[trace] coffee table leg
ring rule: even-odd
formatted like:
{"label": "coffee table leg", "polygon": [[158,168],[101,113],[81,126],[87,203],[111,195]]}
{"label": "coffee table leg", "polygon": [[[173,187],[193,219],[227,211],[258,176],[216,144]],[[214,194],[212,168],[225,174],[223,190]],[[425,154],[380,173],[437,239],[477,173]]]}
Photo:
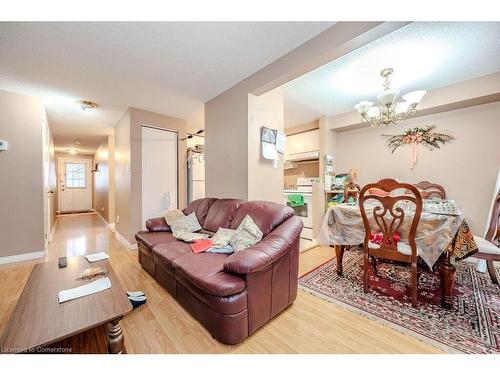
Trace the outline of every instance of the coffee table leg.
{"label": "coffee table leg", "polygon": [[439,265],[439,271],[441,283],[441,305],[445,308],[450,309],[453,304],[453,289],[455,277],[456,268],[452,265],[448,256],[444,254],[441,258]]}
{"label": "coffee table leg", "polygon": [[343,272],[342,261],[345,248],[345,246],[339,245],[334,245],[336,255],[337,267],[337,273],[340,277],[341,276]]}
{"label": "coffee table leg", "polygon": [[124,350],[124,340],[122,328],[120,324],[121,318],[107,324],[107,328],[108,352],[111,354],[121,354]]}

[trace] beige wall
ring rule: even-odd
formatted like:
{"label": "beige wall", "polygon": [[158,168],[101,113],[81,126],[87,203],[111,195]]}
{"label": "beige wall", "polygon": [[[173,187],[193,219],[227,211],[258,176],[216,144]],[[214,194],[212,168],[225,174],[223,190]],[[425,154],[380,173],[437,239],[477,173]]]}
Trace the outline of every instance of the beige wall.
{"label": "beige wall", "polygon": [[49,188],[51,192],[50,201],[50,215],[51,221],[50,225],[51,229],[55,225],[58,206],[57,197],[57,170],[56,163],[55,150],[52,132],[49,127],[49,158],[50,162],[49,169]]}
{"label": "beige wall", "polygon": [[248,90],[236,87],[220,95],[206,104],[205,109],[205,191],[207,197],[248,199]]}
{"label": "beige wall", "polygon": [[[359,181],[362,185],[388,176],[412,183],[425,180],[442,184],[450,198],[455,199],[463,209],[474,232],[482,236],[484,229],[494,190],[500,162],[500,104],[499,102],[421,117],[406,121],[402,125],[379,128],[368,128],[332,134],[330,140],[336,139],[331,149],[327,150],[335,156],[335,169],[337,173],[346,172],[352,167],[358,170]],[[409,166],[410,152],[408,147],[399,148],[392,155],[385,145],[386,139],[381,134],[398,134],[408,128],[436,124],[436,131],[448,130],[457,139],[438,150],[430,151],[423,146],[419,147],[418,162],[412,171]]]}
{"label": "beige wall", "polygon": [[109,151],[108,140],[104,141],[96,151],[94,157],[94,163],[98,164],[98,171],[93,173],[94,190],[93,191],[93,206],[96,212],[98,212],[106,221],[110,222],[109,207],[109,180],[110,182],[109,173]]}
{"label": "beige wall", "polygon": [[[247,199],[251,196],[267,197],[265,192],[250,191],[248,177],[256,163],[249,163],[249,157],[255,160],[253,151],[248,149],[249,122],[248,103],[248,94],[261,95],[303,74],[340,57],[406,24],[397,22],[382,23],[378,22],[339,22],[327,30],[239,83],[205,104],[205,125],[206,137],[205,141],[206,159],[206,195],[216,197],[230,197]],[[276,173],[282,176],[282,172],[278,169]],[[273,194],[266,199],[275,199]]]}
{"label": "beige wall", "polygon": [[116,174],[115,159],[116,156],[115,151],[115,135],[109,135],[107,140],[108,142],[108,180],[109,184],[108,197],[108,222],[114,225],[116,216],[115,206],[116,204],[116,179],[115,172]]}
{"label": "beige wall", "polygon": [[131,142],[130,129],[130,110],[127,111],[115,128],[115,221],[115,229],[126,239],[130,242],[132,237],[131,233],[131,204],[130,200],[131,182],[131,168],[130,164],[131,156],[130,146]]}
{"label": "beige wall", "polygon": [[283,202],[283,191],[284,181],[282,155],[275,168],[273,161],[264,159],[262,155],[262,147],[260,139],[262,126],[278,130],[283,132],[284,120],[284,112],[283,99],[282,95],[277,92],[272,92],[260,96],[248,95],[248,163],[247,171],[248,175],[247,179],[248,183],[248,200],[263,200],[279,202]]}
{"label": "beige wall", "polygon": [[[186,137],[187,124],[185,120],[131,107],[117,125],[115,129],[115,214],[119,219],[115,224],[116,230],[131,244],[135,243],[135,233],[142,229],[142,131],[141,126],[145,125],[177,131],[179,139]],[[186,142],[182,141],[178,143],[179,203],[179,208],[183,209],[186,205]]]}
{"label": "beige wall", "polygon": [[42,102],[36,98],[4,91],[0,91],[0,139],[9,141],[9,150],[0,152],[0,169],[1,173],[0,194],[0,257],[44,251],[44,203],[45,193],[43,187],[42,124],[45,114]]}

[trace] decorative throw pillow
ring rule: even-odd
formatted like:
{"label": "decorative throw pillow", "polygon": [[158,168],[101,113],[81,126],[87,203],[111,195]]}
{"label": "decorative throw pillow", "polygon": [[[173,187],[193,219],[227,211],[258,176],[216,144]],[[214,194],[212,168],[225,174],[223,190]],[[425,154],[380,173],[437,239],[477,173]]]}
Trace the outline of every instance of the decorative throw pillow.
{"label": "decorative throw pillow", "polygon": [[262,231],[258,227],[250,216],[248,214],[238,227],[234,236],[231,240],[230,244],[235,252],[242,250],[256,244],[262,239],[263,235]]}
{"label": "decorative throw pillow", "polygon": [[198,233],[192,233],[184,231],[175,231],[173,234],[174,237],[185,242],[194,242],[195,240],[199,240],[208,238],[209,236],[208,234]]}
{"label": "decorative throw pillow", "polygon": [[232,247],[230,245],[227,245],[223,246],[213,246],[206,250],[205,252],[209,253],[224,254],[231,254],[234,252]]}
{"label": "decorative throw pillow", "polygon": [[237,231],[232,229],[223,228],[219,228],[213,237],[211,238],[214,245],[219,246],[224,246],[229,244],[232,238],[233,238]]}
{"label": "decorative throw pillow", "polygon": [[201,230],[202,228],[200,224],[197,219],[196,215],[194,212],[190,214],[182,217],[176,220],[170,225],[173,233],[179,232],[185,232],[192,233]]}
{"label": "decorative throw pillow", "polygon": [[166,213],[165,216],[166,223],[170,226],[174,223],[179,219],[184,217],[185,216],[183,212],[179,210],[171,210]]}

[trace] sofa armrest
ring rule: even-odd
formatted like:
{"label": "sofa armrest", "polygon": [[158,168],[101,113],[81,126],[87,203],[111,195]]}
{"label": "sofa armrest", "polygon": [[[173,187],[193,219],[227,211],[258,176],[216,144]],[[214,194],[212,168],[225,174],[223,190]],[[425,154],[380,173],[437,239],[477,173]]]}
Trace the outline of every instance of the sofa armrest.
{"label": "sofa armrest", "polygon": [[166,222],[165,218],[163,217],[160,217],[156,218],[152,218],[147,220],[146,223],[146,227],[150,232],[154,232],[171,231],[170,227]]}
{"label": "sofa armrest", "polygon": [[292,249],[292,245],[298,240],[303,226],[302,220],[296,216],[294,216],[287,220],[270,233],[260,242],[248,248],[237,252],[229,256],[224,263],[224,271],[240,274],[248,274],[260,271],[282,257]]}

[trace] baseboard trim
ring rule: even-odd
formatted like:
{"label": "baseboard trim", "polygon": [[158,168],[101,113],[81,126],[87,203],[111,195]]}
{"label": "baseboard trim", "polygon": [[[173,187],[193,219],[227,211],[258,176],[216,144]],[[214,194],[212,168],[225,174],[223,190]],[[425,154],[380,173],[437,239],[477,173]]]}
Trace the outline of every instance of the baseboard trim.
{"label": "baseboard trim", "polygon": [[49,245],[52,240],[54,236],[56,227],[58,222],[57,218],[56,216],[56,221],[55,219],[54,224],[52,228],[50,234],[49,243]]}
{"label": "baseboard trim", "polygon": [[25,261],[37,259],[42,258],[44,258],[46,254],[46,251],[38,251],[34,252],[16,255],[1,257],[0,258],[0,265],[12,263]]}
{"label": "baseboard trim", "polygon": [[118,240],[120,242],[128,249],[131,250],[137,250],[137,244],[132,244],[117,231],[115,227],[115,223],[111,223],[107,222],[105,218],[98,212],[94,211],[100,219],[114,235]]}

